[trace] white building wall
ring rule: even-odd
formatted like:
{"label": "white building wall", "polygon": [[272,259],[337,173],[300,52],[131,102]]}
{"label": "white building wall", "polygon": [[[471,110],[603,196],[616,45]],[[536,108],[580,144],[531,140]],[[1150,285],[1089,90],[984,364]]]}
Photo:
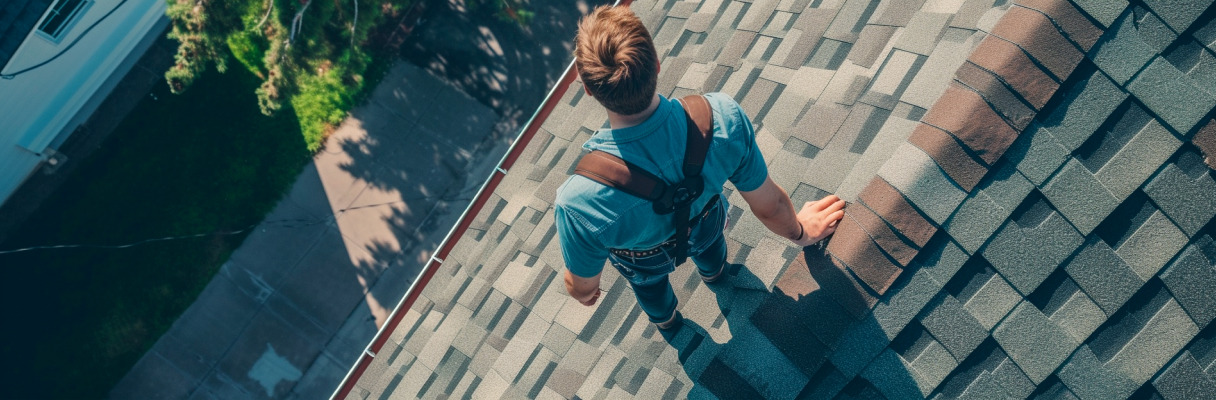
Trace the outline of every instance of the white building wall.
{"label": "white building wall", "polygon": [[4,202],[37,167],[46,148],[61,132],[74,130],[77,126],[68,126],[140,43],[150,34],[159,34],[157,27],[163,27],[166,4],[164,0],[128,0],[115,10],[121,0],[96,0],[57,44],[31,31],[2,72],[11,74],[49,59],[79,37],[86,29],[112,10],[112,14],[86,34],[66,53],[48,64],[10,79],[0,79],[0,205]]}

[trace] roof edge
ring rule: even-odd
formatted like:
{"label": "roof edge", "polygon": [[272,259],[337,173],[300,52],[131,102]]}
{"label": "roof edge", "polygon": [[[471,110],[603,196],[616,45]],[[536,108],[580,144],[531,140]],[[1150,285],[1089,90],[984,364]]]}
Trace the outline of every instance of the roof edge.
{"label": "roof edge", "polygon": [[[466,208],[430,258],[419,277],[414,281],[379,330],[332,394],[330,399],[345,399],[356,383],[404,317],[407,310],[411,307],[452,249],[487,202],[490,196],[554,109],[561,100],[576,76],[573,59],[569,64],[557,82],[526,124],[494,170],[482,185],[472,201]],[[616,0],[613,6],[628,6],[633,0]]]}

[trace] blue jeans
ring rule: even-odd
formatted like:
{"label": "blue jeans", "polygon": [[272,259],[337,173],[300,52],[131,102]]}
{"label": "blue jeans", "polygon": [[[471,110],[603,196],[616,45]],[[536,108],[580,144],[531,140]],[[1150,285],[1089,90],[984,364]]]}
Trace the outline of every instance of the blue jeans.
{"label": "blue jeans", "polygon": [[[666,321],[676,309],[677,299],[667,276],[677,268],[673,254],[674,242],[669,241],[658,247],[661,251],[653,255],[642,257],[623,257],[610,252],[609,259],[611,263],[629,283],[633,290],[639,305],[648,316],[651,322],[657,323]],[[723,232],[727,217],[724,200],[718,202],[694,223],[689,239],[688,255],[695,263],[701,275],[712,276],[719,271],[726,259],[726,245]]]}

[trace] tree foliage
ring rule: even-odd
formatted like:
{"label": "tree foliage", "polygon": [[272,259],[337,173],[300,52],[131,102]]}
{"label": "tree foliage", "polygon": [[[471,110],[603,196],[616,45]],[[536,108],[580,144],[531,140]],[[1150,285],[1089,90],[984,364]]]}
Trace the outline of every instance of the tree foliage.
{"label": "tree foliage", "polygon": [[261,111],[270,116],[287,105],[293,108],[300,122],[310,149],[318,148],[326,130],[338,123],[354,103],[354,97],[364,88],[364,75],[374,60],[368,36],[389,18],[395,23],[411,0],[170,0],[167,12],[174,24],[169,36],[179,42],[176,63],[164,74],[174,94],[186,91],[211,62],[222,73],[229,65],[229,53],[241,65],[262,79],[261,85],[255,89]]}

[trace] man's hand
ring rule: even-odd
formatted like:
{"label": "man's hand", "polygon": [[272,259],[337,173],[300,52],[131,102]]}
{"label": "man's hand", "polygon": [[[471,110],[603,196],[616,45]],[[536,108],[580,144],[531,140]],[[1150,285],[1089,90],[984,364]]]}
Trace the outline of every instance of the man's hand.
{"label": "man's hand", "polygon": [[599,287],[600,279],[600,274],[590,278],[586,278],[575,275],[571,273],[567,270],[564,277],[566,288],[571,297],[580,303],[586,306],[592,306],[596,303],[602,292]]}
{"label": "man's hand", "polygon": [[771,231],[803,247],[816,243],[834,232],[837,223],[843,216],[844,202],[834,195],[830,195],[814,202],[806,203],[801,212],[796,213],[789,197],[784,190],[769,177],[760,187],[752,191],[741,191],[740,194],[749,205],[754,215]]}
{"label": "man's hand", "polygon": [[801,210],[796,216],[804,231],[802,239],[793,241],[799,245],[805,247],[818,242],[834,232],[844,213],[845,202],[834,195],[828,195],[821,199],[813,202],[806,202]]}
{"label": "man's hand", "polygon": [[588,299],[584,301],[579,299],[580,304],[590,307],[595,305],[599,298],[602,293],[602,289],[597,289],[595,293]]}

